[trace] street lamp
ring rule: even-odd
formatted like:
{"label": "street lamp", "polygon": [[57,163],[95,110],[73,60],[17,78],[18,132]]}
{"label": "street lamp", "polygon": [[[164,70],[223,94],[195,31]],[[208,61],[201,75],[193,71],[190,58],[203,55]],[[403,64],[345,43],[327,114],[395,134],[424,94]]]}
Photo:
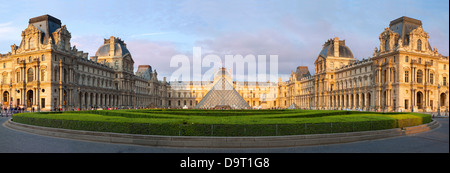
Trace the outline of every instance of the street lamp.
{"label": "street lamp", "polygon": [[439,96],[440,98],[440,84],[438,84],[438,103],[439,101],[438,108],[438,115],[436,116],[441,116],[440,113],[441,102]]}

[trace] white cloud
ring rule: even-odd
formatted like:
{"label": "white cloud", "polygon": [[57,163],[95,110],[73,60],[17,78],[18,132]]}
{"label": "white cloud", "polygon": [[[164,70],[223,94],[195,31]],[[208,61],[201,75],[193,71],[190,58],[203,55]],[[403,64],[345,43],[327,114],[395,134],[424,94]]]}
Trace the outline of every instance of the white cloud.
{"label": "white cloud", "polygon": [[13,25],[13,22],[6,22],[4,23],[0,23],[0,40],[12,40],[17,39],[18,36],[20,39],[20,34],[21,30],[17,28],[17,27]]}
{"label": "white cloud", "polygon": [[152,32],[150,33],[145,33],[141,34],[131,35],[131,37],[138,37],[147,36],[162,35],[169,34],[173,32]]}
{"label": "white cloud", "polygon": [[[278,55],[278,74],[289,74],[291,70],[295,68],[302,63],[300,58],[302,54],[299,48],[299,45],[295,43],[292,39],[283,34],[278,32],[278,31],[266,29],[267,30],[261,30],[253,33],[239,32],[235,32],[222,35],[212,39],[201,40],[196,42],[196,46],[200,46],[202,48],[203,56],[210,54],[217,54],[224,62],[225,58],[225,55],[240,55],[244,56],[249,55],[253,55],[256,57],[259,55],[266,55],[266,60],[267,66],[270,66],[269,61],[270,55]],[[269,67],[266,67],[266,71],[269,72]]]}
{"label": "white cloud", "polygon": [[170,60],[174,55],[181,54],[175,44],[171,42],[154,41],[142,40],[132,40],[126,41],[127,47],[131,54],[135,63],[135,71],[139,65],[148,65],[152,66],[152,69],[156,69],[158,73],[158,77],[161,81],[163,76],[168,77],[175,69],[170,67]]}

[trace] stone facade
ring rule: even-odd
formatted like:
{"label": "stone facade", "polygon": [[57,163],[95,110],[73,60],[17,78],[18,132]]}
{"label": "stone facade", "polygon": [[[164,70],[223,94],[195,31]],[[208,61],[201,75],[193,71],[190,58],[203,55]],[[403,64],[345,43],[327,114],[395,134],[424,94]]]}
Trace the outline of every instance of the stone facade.
{"label": "stone facade", "polygon": [[12,108],[24,108],[28,110],[36,110],[48,111],[57,109],[68,110],[99,108],[112,108],[153,107],[163,106],[162,99],[168,85],[167,83],[158,81],[156,71],[150,73],[153,77],[134,75],[133,70],[134,62],[123,41],[118,38],[112,37],[105,40],[105,44],[100,47],[95,56],[88,58],[88,54],[77,50],[76,46],[71,46],[71,34],[65,25],[61,25],[61,21],[49,15],[43,15],[29,20],[29,25],[22,33],[22,40],[20,45],[12,45],[9,53],[1,54],[0,61],[2,65],[0,72],[2,74],[1,89],[2,96],[1,103],[3,109]]}
{"label": "stone facade", "polygon": [[[88,58],[88,54],[70,45],[71,34],[60,20],[49,15],[44,15],[30,19],[28,27],[23,31],[20,45],[12,45],[9,53],[0,55],[0,72],[2,76],[0,87],[2,109],[20,107],[29,110],[37,110],[48,111],[56,109],[69,110],[100,108],[130,108],[141,107],[164,108],[195,108],[211,89],[220,76],[215,76],[213,81],[178,81],[166,82],[165,77],[163,81],[157,80],[157,72],[149,65],[140,65],[134,75],[134,61],[123,40],[112,36],[104,40],[104,44],[100,46],[95,55]],[[354,58],[350,48],[346,46],[345,41],[337,37],[326,41],[315,62],[315,72],[312,76],[306,66],[299,66],[291,75],[289,81],[262,82],[233,81],[230,75],[226,75],[229,82],[251,108],[289,108],[341,110],[345,109],[375,111],[435,111],[439,108],[443,111],[448,110],[449,61],[448,56],[442,56],[436,49],[431,47],[428,41],[429,35],[423,30],[421,21],[406,17],[402,17],[392,21],[379,36],[380,44],[374,51],[371,58],[359,60]]]}
{"label": "stone facade", "polygon": [[[449,70],[449,61],[448,56],[442,56],[437,49],[430,46],[428,33],[423,30],[421,21],[406,17],[401,17],[391,22],[389,27],[384,30],[379,36],[380,46],[374,50],[373,56],[367,59],[357,60],[350,53],[345,50],[345,42],[337,37],[324,43],[323,49],[315,62],[315,75],[298,79],[296,73],[292,73],[289,81],[279,83],[280,100],[289,102],[281,107],[294,103],[298,108],[311,109],[326,109],[341,110],[345,109],[375,111],[404,111],[425,112],[436,111],[440,108],[442,112],[448,110],[449,102]],[[341,46],[337,52],[337,45]]]}
{"label": "stone facade", "polygon": [[[167,106],[170,108],[181,108],[185,106],[189,108],[195,108],[206,95],[213,87],[215,83],[221,79],[221,75],[217,72],[224,70],[222,67],[219,71],[215,70],[213,80],[211,81],[171,81],[168,89]],[[278,87],[277,83],[273,82],[246,82],[235,81],[231,78],[230,71],[225,69],[226,74],[227,81],[232,84],[234,89],[238,92],[249,106],[256,109],[262,108],[263,109],[269,108],[273,108],[277,107]]]}

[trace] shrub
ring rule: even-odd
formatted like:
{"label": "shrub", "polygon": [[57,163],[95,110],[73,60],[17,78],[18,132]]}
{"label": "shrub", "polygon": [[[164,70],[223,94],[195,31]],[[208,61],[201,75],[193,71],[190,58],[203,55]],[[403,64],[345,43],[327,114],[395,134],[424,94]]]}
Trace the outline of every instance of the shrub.
{"label": "shrub", "polygon": [[[80,130],[137,134],[179,136],[269,136],[334,133],[377,130],[413,126],[431,122],[431,116],[422,114],[410,113],[384,113],[362,112],[340,111],[315,111],[293,110],[233,110],[229,111],[215,110],[168,110],[153,109],[149,110],[115,110],[109,111],[103,110],[71,112],[47,112],[14,114],[13,121],[20,123],[42,126]],[[242,112],[242,115],[234,115]]]}

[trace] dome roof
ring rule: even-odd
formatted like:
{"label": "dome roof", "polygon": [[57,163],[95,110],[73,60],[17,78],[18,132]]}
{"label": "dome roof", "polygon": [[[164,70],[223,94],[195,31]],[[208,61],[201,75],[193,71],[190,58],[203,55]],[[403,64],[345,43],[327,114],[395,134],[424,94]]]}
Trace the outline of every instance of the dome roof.
{"label": "dome roof", "polygon": [[[95,55],[96,56],[120,56],[122,57],[130,53],[128,49],[126,48],[126,44],[121,40],[120,39],[111,37],[110,39],[105,39],[105,41],[103,45],[98,49]],[[111,44],[114,44],[114,55],[110,55],[110,52]]]}
{"label": "dome roof", "polygon": [[330,57],[334,57],[335,49],[334,43],[335,44],[339,44],[338,49],[339,47],[339,53],[337,57],[350,58],[354,58],[352,53],[350,49],[346,46],[345,45],[345,40],[337,40],[335,39],[334,41],[330,39],[330,40],[326,42],[323,46],[323,48],[318,55],[324,58]]}

